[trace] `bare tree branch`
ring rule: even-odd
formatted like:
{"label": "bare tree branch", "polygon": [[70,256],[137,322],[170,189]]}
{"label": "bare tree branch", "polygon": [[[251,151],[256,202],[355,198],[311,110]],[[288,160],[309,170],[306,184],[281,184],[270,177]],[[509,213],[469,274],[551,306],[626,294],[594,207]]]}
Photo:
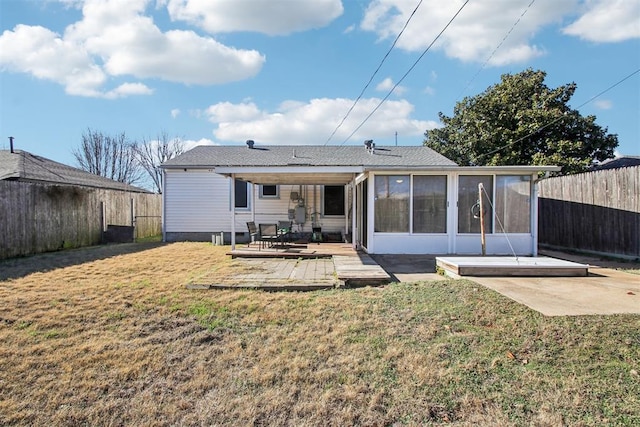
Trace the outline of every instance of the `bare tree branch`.
{"label": "bare tree branch", "polygon": [[138,163],[147,173],[152,182],[155,189],[158,193],[162,193],[162,171],[159,166],[164,162],[181,154],[186,150],[182,139],[176,137],[171,140],[165,131],[162,131],[155,140],[149,140],[143,139],[141,143],[135,146],[136,159]]}
{"label": "bare tree branch", "polygon": [[82,135],[82,141],[79,147],[71,150],[80,168],[88,172],[121,182],[129,184],[133,184],[139,182],[142,177],[142,171],[136,159],[136,143],[128,141],[124,132],[114,136],[106,135],[99,131],[95,131],[89,128]]}

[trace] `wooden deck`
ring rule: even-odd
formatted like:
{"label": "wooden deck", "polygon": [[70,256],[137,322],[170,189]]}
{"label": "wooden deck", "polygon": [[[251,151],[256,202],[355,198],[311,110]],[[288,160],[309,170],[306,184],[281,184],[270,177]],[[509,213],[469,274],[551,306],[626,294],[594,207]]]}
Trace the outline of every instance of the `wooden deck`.
{"label": "wooden deck", "polygon": [[249,245],[244,244],[240,245],[236,245],[236,249],[226,253],[233,258],[241,257],[249,258],[329,258],[335,255],[348,256],[357,256],[358,252],[353,249],[350,243],[289,243],[266,248],[262,247],[257,243],[253,243]]}
{"label": "wooden deck", "polygon": [[[366,253],[355,251],[349,243],[310,243],[308,244],[292,244],[267,248],[261,248],[256,244],[241,246],[236,246],[236,250],[226,253],[233,258],[259,259],[264,260],[261,276],[250,277],[248,282],[262,284],[266,286],[255,285],[256,288],[303,290],[308,283],[310,291],[327,284],[325,268],[318,268],[318,260],[325,259],[330,259],[331,269],[331,276],[337,278],[335,286],[342,287],[374,286],[387,284],[392,281],[392,277]],[[292,259],[297,260],[295,267],[291,269],[291,274],[287,273],[285,277],[275,273],[267,273],[267,271],[278,271],[283,274],[289,270],[281,262]],[[265,275],[271,278],[265,281]]]}

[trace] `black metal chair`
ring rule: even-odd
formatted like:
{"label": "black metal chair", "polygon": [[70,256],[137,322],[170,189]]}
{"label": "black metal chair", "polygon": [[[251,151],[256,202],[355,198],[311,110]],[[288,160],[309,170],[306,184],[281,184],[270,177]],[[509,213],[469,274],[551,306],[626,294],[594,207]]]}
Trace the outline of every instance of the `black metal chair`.
{"label": "black metal chair", "polygon": [[261,243],[261,247],[268,244],[270,248],[277,242],[279,241],[278,224],[259,224],[259,239]]}
{"label": "black metal chair", "polygon": [[259,240],[259,232],[255,222],[251,221],[246,223],[248,228],[249,236],[249,241],[247,245],[248,246],[250,246],[252,242],[253,243]]}

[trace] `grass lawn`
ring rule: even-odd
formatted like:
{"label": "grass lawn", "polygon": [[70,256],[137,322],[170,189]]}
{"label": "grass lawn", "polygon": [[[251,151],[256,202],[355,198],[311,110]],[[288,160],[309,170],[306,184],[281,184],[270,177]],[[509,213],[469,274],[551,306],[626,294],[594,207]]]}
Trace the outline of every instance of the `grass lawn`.
{"label": "grass lawn", "polygon": [[244,266],[223,254],[228,248],[202,243],[159,244],[154,242],[66,251],[0,262],[0,425],[368,425],[423,425],[427,424],[482,425],[640,425],[640,315],[557,317],[548,318],[468,280],[450,280],[306,293],[271,293],[241,290],[235,291],[187,290],[184,285],[202,274],[230,277]]}

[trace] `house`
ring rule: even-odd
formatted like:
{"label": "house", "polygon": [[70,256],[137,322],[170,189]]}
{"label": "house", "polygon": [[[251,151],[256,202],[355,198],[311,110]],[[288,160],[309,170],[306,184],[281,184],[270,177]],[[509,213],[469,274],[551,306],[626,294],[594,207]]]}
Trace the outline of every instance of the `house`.
{"label": "house", "polygon": [[537,254],[537,209],[535,183],[539,173],[560,170],[555,166],[461,167],[426,146],[377,146],[369,139],[364,146],[260,146],[249,140],[246,146],[199,146],[163,164],[163,237],[165,241],[192,240],[211,240],[212,234],[222,232],[235,249],[236,242],[248,240],[247,222],[270,223],[290,219],[297,234],[307,237],[316,226],[325,234],[336,235],[369,253],[481,254],[481,226],[479,216],[479,193],[483,191],[484,219],[487,254]]}
{"label": "house", "polygon": [[134,237],[157,236],[160,232],[161,197],[141,188],[112,180],[21,150],[10,150],[0,150],[0,245],[0,259],[57,250],[98,244],[104,242],[130,240]]}
{"label": "house", "polygon": [[113,180],[76,168],[21,150],[0,150],[0,180],[7,180],[45,184],[68,185],[79,186],[89,188],[97,188],[132,192],[137,193],[150,193],[148,190]]}
{"label": "house", "polygon": [[608,159],[602,162],[593,165],[589,170],[603,170],[620,168],[636,166],[640,165],[640,156],[619,156],[619,157]]}

